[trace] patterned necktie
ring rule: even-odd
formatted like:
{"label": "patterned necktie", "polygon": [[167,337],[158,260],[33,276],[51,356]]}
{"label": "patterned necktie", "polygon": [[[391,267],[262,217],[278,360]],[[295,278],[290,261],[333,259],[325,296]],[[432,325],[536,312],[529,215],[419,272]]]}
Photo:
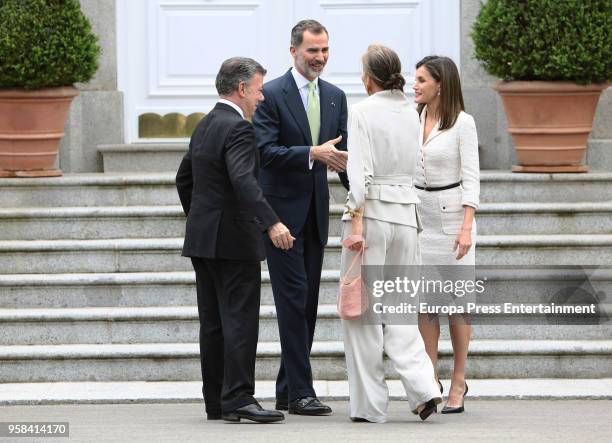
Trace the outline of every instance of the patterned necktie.
{"label": "patterned necktie", "polygon": [[309,92],[308,96],[307,115],[308,120],[311,133],[312,141],[312,145],[318,145],[319,136],[320,132],[320,105],[318,96],[315,89],[315,81],[308,83]]}

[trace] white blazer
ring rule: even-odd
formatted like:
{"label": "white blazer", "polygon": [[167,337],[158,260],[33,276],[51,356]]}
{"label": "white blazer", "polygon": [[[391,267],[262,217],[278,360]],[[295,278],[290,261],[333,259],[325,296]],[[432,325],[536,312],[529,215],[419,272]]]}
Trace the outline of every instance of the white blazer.
{"label": "white blazer", "polygon": [[415,184],[424,187],[440,187],[461,182],[462,193],[461,204],[477,208],[479,204],[480,184],[478,144],[475,122],[472,116],[462,111],[453,127],[442,131],[435,125],[424,143],[423,138],[427,106],[420,115],[420,129],[418,139],[419,146],[415,179]]}
{"label": "white blazer", "polygon": [[[415,206],[419,201],[413,185],[418,144],[419,122],[417,112],[402,92],[388,90],[375,93],[364,100],[352,106],[349,113],[347,146],[349,154],[347,172],[350,184],[347,207],[354,211],[364,207],[364,217],[412,226],[420,228]],[[346,210],[342,219],[347,220],[352,219]]]}

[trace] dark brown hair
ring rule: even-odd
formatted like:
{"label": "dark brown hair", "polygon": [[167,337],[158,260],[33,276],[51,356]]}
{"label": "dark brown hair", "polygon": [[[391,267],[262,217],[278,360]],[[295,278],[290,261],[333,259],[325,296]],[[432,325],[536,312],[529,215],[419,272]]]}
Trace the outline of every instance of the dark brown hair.
{"label": "dark brown hair", "polygon": [[292,28],[291,35],[291,46],[298,48],[302,43],[303,39],[303,35],[306,30],[316,35],[318,35],[324,32],[328,35],[327,29],[320,23],[315,20],[309,19],[300,21]]}
{"label": "dark brown hair", "polygon": [[378,44],[371,44],[362,58],[364,72],[380,87],[386,90],[398,90],[402,91],[406,81],[401,73],[401,62],[396,52],[389,48]]}
{"label": "dark brown hair", "polygon": [[[439,129],[443,130],[451,128],[455,124],[460,112],[465,109],[461,86],[459,73],[456,65],[449,57],[435,56],[427,56],[416,64],[416,69],[424,66],[429,73],[440,85],[440,102],[438,111],[440,123]],[[417,108],[419,116],[426,104],[419,104]]]}

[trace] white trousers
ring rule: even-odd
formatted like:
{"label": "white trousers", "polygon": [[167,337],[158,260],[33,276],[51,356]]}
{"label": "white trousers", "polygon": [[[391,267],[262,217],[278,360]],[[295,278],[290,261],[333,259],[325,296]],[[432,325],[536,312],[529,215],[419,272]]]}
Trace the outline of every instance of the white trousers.
{"label": "white trousers", "polygon": [[[417,324],[403,325],[368,325],[358,320],[342,320],[346,361],[349,385],[350,407],[350,416],[381,423],[386,421],[388,402],[388,388],[385,381],[384,366],[384,352],[388,356],[399,376],[405,390],[408,403],[414,413],[419,406],[432,399],[441,402],[438,384],[435,379],[433,364],[426,352]],[[364,218],[364,236],[368,245],[364,258],[364,265],[417,265],[420,259],[417,231],[415,227]],[[343,274],[354,256],[352,252],[344,248],[342,254],[341,267]],[[343,222],[343,239],[350,234],[351,221]]]}

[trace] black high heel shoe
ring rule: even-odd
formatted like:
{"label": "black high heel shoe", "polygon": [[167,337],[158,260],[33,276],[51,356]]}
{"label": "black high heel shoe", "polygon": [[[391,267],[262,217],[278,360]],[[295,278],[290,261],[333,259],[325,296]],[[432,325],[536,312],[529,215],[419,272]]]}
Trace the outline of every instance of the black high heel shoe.
{"label": "black high heel shoe", "polygon": [[444,406],[444,407],[441,412],[443,414],[460,413],[464,412],[464,401],[465,397],[468,392],[468,386],[466,382],[463,383],[465,383],[465,387],[463,395],[463,401],[461,406],[457,407],[452,407]]}
{"label": "black high heel shoe", "polygon": [[423,409],[419,412],[419,416],[423,421],[427,419],[432,414],[437,412],[437,406],[435,402],[435,399],[430,399],[430,400],[426,402]]}

